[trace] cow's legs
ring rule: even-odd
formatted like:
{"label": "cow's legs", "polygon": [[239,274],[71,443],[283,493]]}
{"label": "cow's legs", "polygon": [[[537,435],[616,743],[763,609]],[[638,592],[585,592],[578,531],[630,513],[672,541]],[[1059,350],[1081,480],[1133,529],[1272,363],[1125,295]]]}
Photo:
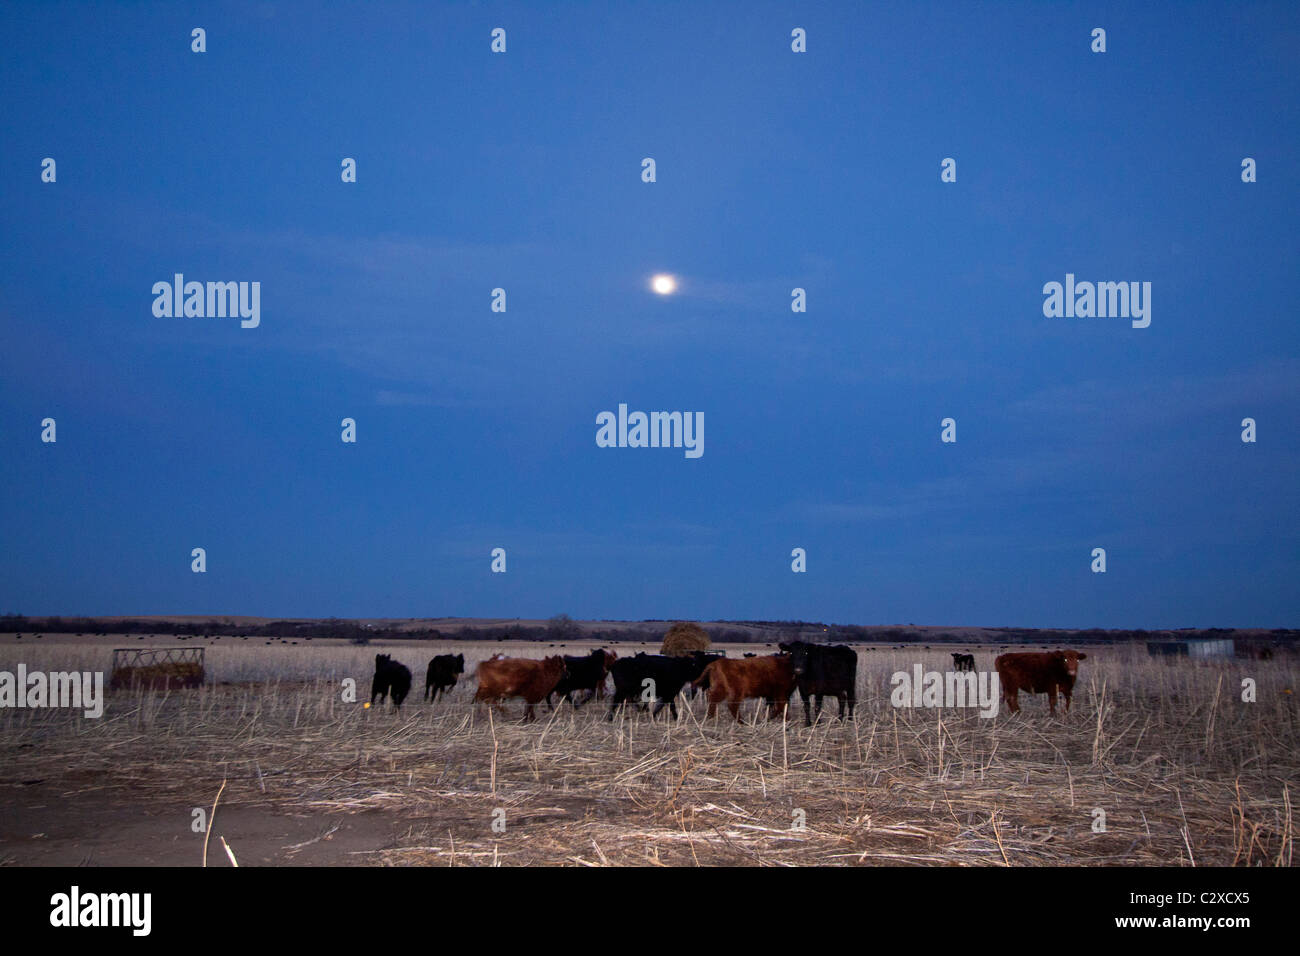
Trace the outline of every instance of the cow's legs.
{"label": "cow's legs", "polygon": [[607,718],[608,721],[613,721],[616,712],[627,698],[622,692],[616,688]]}
{"label": "cow's legs", "polygon": [[811,726],[812,723],[810,710],[812,702],[810,696],[800,689],[800,695],[802,703],[806,726]]}
{"label": "cow's legs", "polygon": [[1055,717],[1056,711],[1056,699],[1057,695],[1056,686],[1053,685],[1048,688],[1047,693],[1049,705],[1050,715]]}
{"label": "cow's legs", "polygon": [[1020,709],[1018,702],[1018,691],[1010,690],[1004,693],[1004,699],[1010,714],[1018,713]]}

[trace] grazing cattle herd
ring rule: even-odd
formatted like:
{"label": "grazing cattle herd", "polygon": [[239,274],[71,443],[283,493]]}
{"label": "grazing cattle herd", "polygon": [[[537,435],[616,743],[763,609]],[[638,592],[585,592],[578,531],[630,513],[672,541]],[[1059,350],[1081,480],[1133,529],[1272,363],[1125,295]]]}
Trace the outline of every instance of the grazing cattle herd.
{"label": "grazing cattle herd", "polygon": [[[678,717],[676,701],[682,692],[707,692],[707,718],[715,717],[719,703],[725,703],[735,720],[745,699],[764,700],[770,718],[785,717],[792,693],[799,690],[806,726],[820,718],[824,696],[839,700],[838,720],[853,719],[856,702],[857,653],[848,647],[795,641],[779,643],[780,653],[760,657],[746,651],[741,659],[697,650],[681,657],[641,653],[623,658],[601,647],[581,656],[552,656],[540,659],[509,658],[497,653],[477,667],[478,687],[473,701],[502,709],[504,700],[517,697],[525,701],[525,721],[535,720],[535,705],[544,699],[550,711],[568,701],[575,709],[604,694],[606,676],[613,677],[614,691],[607,719],[611,720],[629,703],[644,711],[653,703],[652,719],[667,705],[674,720]],[[1058,691],[1068,712],[1083,652],[1065,651],[1004,653],[994,661],[1003,699],[1010,715],[1020,712],[1018,693],[1047,694],[1050,713],[1055,716]],[[398,709],[411,690],[411,670],[385,654],[376,655],[371,704],[390,698]],[[432,702],[453,689],[464,670],[464,654],[435,656],[428,665],[424,698]],[[953,652],[955,671],[975,671],[975,655]]]}

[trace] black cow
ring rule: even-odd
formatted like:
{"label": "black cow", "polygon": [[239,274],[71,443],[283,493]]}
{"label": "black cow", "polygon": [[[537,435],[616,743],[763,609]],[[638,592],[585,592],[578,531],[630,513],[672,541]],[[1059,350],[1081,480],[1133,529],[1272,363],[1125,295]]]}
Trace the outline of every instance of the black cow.
{"label": "black cow", "polygon": [[648,703],[641,700],[647,680],[652,681],[653,691],[657,704],[650,716],[655,717],[667,705],[673,718],[677,718],[676,698],[686,684],[697,679],[709,663],[721,656],[694,652],[691,656],[683,657],[638,654],[634,657],[617,659],[610,669],[615,689],[612,704],[607,719],[612,721],[618,708],[627,701],[643,707]]}
{"label": "black cow", "polygon": [[[609,666],[607,652],[603,648],[594,650],[587,656],[565,656],[566,673],[547,696],[548,710],[553,708],[551,697],[555,694],[561,695],[560,702],[569,701],[576,709],[588,702],[596,693],[597,687],[603,683]],[[581,703],[574,702],[571,695],[576,691],[587,691]]]}
{"label": "black cow", "polygon": [[969,671],[973,672],[975,669],[975,659],[973,654],[964,654],[953,652],[951,656],[953,657],[956,671]]}
{"label": "black cow", "polygon": [[464,674],[464,654],[456,655],[440,655],[433,658],[428,665],[424,698],[430,701],[435,701],[439,693],[448,694],[456,684],[458,675]]}
{"label": "black cow", "polygon": [[852,718],[856,700],[857,655],[851,648],[841,645],[826,646],[796,641],[779,643],[779,648],[790,655],[793,673],[803,704],[806,725],[812,725],[809,702],[815,696],[817,717],[820,717],[824,695],[832,695],[839,700],[839,718],[844,719],[846,703],[849,717]]}
{"label": "black cow", "polygon": [[[710,686],[710,680],[703,674],[709,664],[716,660],[725,658],[726,654],[718,653],[711,653],[697,650],[690,653],[699,662],[701,669],[701,676],[698,678],[700,682],[698,687],[693,680],[689,687],[688,696],[692,701],[702,691],[707,691]],[[755,656],[751,654],[746,656]]]}
{"label": "black cow", "polygon": [[392,660],[389,655],[376,655],[376,669],[372,684],[371,706],[377,697],[382,701],[386,699],[390,693],[395,709],[398,709],[410,691],[412,680],[412,674],[406,666]]}

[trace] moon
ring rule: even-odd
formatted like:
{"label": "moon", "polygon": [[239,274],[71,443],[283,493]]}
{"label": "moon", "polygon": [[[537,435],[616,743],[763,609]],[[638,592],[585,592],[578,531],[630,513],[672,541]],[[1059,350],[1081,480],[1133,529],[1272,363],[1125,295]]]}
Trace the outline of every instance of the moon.
{"label": "moon", "polygon": [[677,281],[674,276],[667,274],[656,274],[651,281],[651,288],[657,293],[661,295],[668,295],[673,293],[677,288]]}

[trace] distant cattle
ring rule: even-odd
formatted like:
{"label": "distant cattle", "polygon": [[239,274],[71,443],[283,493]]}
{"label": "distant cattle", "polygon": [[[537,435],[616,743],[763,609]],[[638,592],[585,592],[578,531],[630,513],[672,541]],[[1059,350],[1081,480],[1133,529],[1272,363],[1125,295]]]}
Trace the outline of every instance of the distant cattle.
{"label": "distant cattle", "polygon": [[700,686],[708,685],[709,691],[707,717],[715,716],[718,703],[725,700],[733,717],[738,721],[740,703],[746,698],[762,698],[768,702],[770,716],[785,715],[790,697],[796,685],[790,655],[779,654],[749,659],[721,659],[710,663],[694,683]]}
{"label": "distant cattle", "polygon": [[951,656],[953,657],[955,670],[960,672],[963,671],[975,671],[975,659],[973,654],[964,654],[953,652]]}
{"label": "distant cattle", "polygon": [[851,648],[841,645],[826,646],[796,641],[779,644],[780,649],[789,654],[792,671],[802,700],[806,726],[811,724],[809,700],[815,696],[817,717],[821,712],[824,696],[831,695],[839,701],[839,718],[844,719],[847,704],[848,717],[852,718],[856,700],[857,655]]}
{"label": "distant cattle", "polygon": [[696,651],[685,657],[639,654],[616,660],[610,670],[614,686],[614,694],[607,719],[612,720],[621,705],[630,702],[643,706],[653,699],[658,703],[650,716],[655,717],[667,705],[673,718],[677,718],[676,698],[686,685],[700,676],[707,666],[719,657]]}
{"label": "distant cattle", "polygon": [[458,675],[464,674],[464,654],[456,655],[440,655],[433,658],[428,665],[424,698],[433,702],[440,693],[448,693],[456,684]]}
{"label": "distant cattle", "polygon": [[514,697],[522,697],[526,704],[525,721],[535,720],[534,705],[546,698],[564,676],[566,671],[564,659],[560,656],[552,656],[541,660],[496,657],[482,662],[478,668],[479,685],[475,698],[476,703],[480,701],[497,702]]}
{"label": "distant cattle", "polygon": [[1064,710],[1069,711],[1073,686],[1077,677],[1079,661],[1086,659],[1086,655],[1072,650],[1041,652],[1008,653],[998,656],[995,661],[1003,696],[1010,713],[1019,713],[1018,693],[1022,690],[1032,694],[1047,693],[1051,715],[1055,715],[1056,695],[1059,688],[1064,700]]}
{"label": "distant cattle", "polygon": [[[560,695],[561,702],[568,701],[577,709],[596,695],[598,688],[603,687],[608,668],[617,655],[612,652],[608,652],[602,648],[593,651],[587,656],[565,656],[566,674],[546,697],[548,709],[552,709],[551,697],[556,694]],[[587,691],[586,695],[580,703],[573,701],[572,694],[576,691]]]}
{"label": "distant cattle", "polygon": [[399,708],[409,693],[412,682],[412,675],[409,669],[400,663],[393,661],[389,655],[376,655],[375,664],[375,673],[372,683],[371,705],[373,706],[377,696],[382,703],[390,694],[395,708]]}

